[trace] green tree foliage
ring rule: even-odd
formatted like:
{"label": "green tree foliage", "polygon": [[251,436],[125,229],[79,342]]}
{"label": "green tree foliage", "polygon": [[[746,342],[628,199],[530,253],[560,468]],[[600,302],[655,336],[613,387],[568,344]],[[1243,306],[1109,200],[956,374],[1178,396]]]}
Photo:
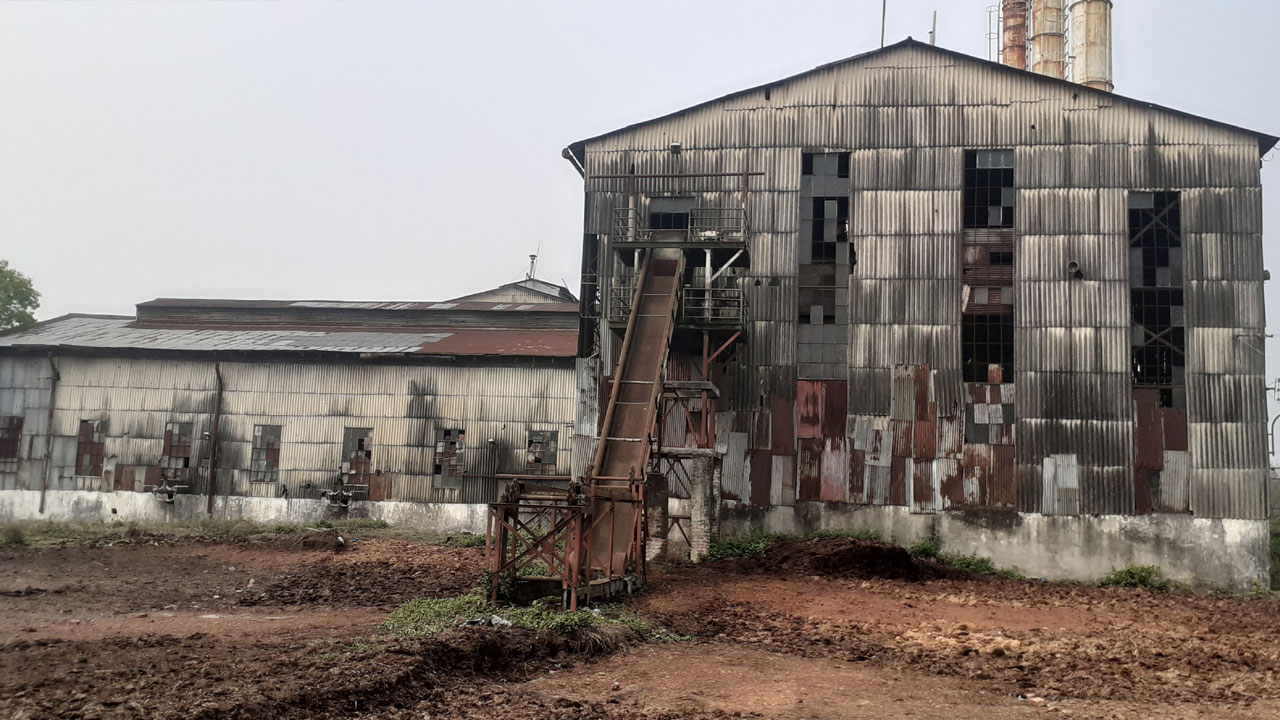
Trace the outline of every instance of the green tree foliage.
{"label": "green tree foliage", "polygon": [[8,330],[25,328],[35,324],[35,319],[33,313],[39,305],[40,297],[29,278],[10,266],[7,260],[0,260],[0,332]]}

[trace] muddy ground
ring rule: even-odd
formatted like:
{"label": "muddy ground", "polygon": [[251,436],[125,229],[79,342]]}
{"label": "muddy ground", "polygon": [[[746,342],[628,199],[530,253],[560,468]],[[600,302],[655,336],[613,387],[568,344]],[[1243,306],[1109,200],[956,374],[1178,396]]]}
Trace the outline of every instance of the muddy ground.
{"label": "muddy ground", "polygon": [[0,548],[0,718],[876,718],[1169,717],[1280,718],[1280,604],[1273,598],[1165,594],[976,576],[911,558],[898,548],[846,538],[777,546],[767,557],[657,569],[632,609],[688,639],[640,644],[631,634],[567,639],[513,629],[463,628],[426,640],[398,640],[379,635],[377,625],[409,597],[454,595],[474,586],[482,551],[379,538],[336,544],[330,536],[187,540],[144,535],[90,547]]}

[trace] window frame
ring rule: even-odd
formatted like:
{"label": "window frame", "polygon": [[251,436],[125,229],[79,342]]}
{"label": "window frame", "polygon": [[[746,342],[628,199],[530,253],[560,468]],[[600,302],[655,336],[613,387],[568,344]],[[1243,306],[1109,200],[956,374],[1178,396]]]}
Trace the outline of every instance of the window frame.
{"label": "window frame", "polygon": [[[249,483],[279,483],[280,458],[282,446],[282,425],[268,424],[255,424],[250,458],[249,473]],[[272,439],[275,443],[274,447],[268,443]],[[268,438],[269,433],[274,438]],[[273,429],[273,433],[266,432]]]}

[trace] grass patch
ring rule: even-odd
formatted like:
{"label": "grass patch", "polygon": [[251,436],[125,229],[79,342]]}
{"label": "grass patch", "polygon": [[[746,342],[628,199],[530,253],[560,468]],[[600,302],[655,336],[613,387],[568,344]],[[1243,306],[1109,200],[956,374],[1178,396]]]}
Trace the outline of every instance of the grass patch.
{"label": "grass patch", "polygon": [[914,558],[927,559],[937,558],[941,552],[941,547],[937,542],[931,539],[926,539],[918,542],[912,545],[907,548],[908,553]]}
{"label": "grass patch", "polygon": [[485,547],[486,543],[486,538],[484,535],[472,533],[461,533],[463,534],[448,535],[442,540],[440,544],[451,547],[470,548]]}
{"label": "grass patch", "polygon": [[976,574],[993,575],[1013,579],[1025,579],[1023,575],[1014,570],[1000,568],[994,564],[990,558],[982,557],[975,554],[965,555],[954,553],[939,553],[936,557],[937,561],[949,566]]}
{"label": "grass patch", "polygon": [[21,527],[14,525],[10,525],[3,528],[3,530],[0,534],[0,544],[18,546],[27,544],[26,534]]}
{"label": "grass patch", "polygon": [[138,544],[171,539],[227,539],[299,534],[316,530],[336,529],[344,533],[380,536],[392,530],[384,520],[370,518],[320,520],[310,524],[269,524],[233,519],[207,519],[183,522],[140,522],[16,521],[0,523],[0,544],[40,547],[110,544]]}
{"label": "grass patch", "polygon": [[418,598],[409,601],[393,612],[380,627],[381,631],[398,637],[411,638],[430,636],[461,625],[469,620],[497,618],[508,621],[515,627],[573,636],[608,627],[626,628],[645,640],[668,640],[676,637],[620,606],[612,605],[574,611],[564,611],[553,603],[538,602],[526,607],[501,607],[490,603],[481,595],[473,593],[449,598]]}
{"label": "grass patch", "polygon": [[1141,588],[1156,592],[1166,592],[1176,589],[1176,585],[1171,581],[1163,577],[1162,571],[1158,566],[1150,565],[1132,565],[1119,569],[1113,570],[1099,580],[1098,585],[1106,587],[1128,587]]}
{"label": "grass patch", "polygon": [[792,538],[780,534],[752,533],[743,537],[728,539],[718,539],[711,543],[705,560],[716,560],[743,557],[761,556],[767,553],[770,548],[779,541]]}

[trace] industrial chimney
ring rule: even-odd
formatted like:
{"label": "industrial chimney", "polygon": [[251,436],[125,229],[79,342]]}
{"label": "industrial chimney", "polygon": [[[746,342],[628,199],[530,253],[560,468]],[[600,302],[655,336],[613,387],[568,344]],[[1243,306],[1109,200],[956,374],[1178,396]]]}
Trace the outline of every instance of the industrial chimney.
{"label": "industrial chimney", "polygon": [[1031,37],[1032,71],[1041,74],[1061,79],[1065,78],[1064,0],[1033,0],[1031,15]]}
{"label": "industrial chimney", "polygon": [[1069,6],[1072,54],[1072,80],[1085,86],[1109,92],[1113,90],[1111,34],[1111,0],[1073,0]]}
{"label": "industrial chimney", "polygon": [[1027,20],[1028,4],[1026,0],[1003,0],[1001,12],[1002,18],[1002,64],[1022,70],[1027,70]]}

